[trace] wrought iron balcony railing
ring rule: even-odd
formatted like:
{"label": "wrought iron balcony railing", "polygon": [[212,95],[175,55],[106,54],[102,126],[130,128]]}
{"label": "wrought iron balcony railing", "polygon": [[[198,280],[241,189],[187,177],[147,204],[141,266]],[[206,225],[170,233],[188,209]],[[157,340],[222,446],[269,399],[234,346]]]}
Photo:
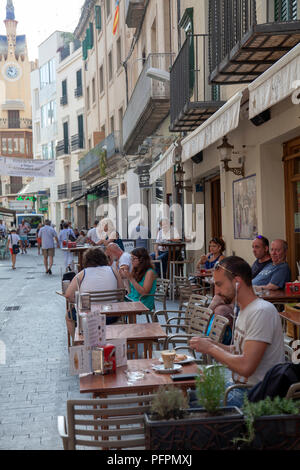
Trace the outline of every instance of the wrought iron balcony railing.
{"label": "wrought iron balcony railing", "polygon": [[71,136],[71,151],[75,151],[77,150],[84,149],[85,145],[84,141],[84,137],[85,136],[78,134]]}
{"label": "wrought iron balcony railing", "polygon": [[58,185],[57,188],[57,192],[58,200],[60,200],[70,198],[70,185],[68,184],[64,184],[62,185]]}
{"label": "wrought iron balcony railing", "polygon": [[175,61],[171,70],[170,92],[171,96],[170,105],[170,129],[172,132],[185,131],[191,131],[195,129],[219,109],[225,103],[220,100],[220,87],[217,85],[209,85],[208,80],[209,75],[208,58],[208,35],[188,35]]}
{"label": "wrought iron balcony railing", "polygon": [[120,139],[120,132],[116,131],[108,136],[96,146],[87,153],[84,157],[79,160],[79,177],[82,178],[91,171],[99,168],[101,155],[102,157],[103,153],[107,159],[111,158],[112,156],[121,152],[122,150]]}
{"label": "wrought iron balcony railing", "polygon": [[60,99],[60,103],[63,107],[64,106],[68,104],[68,97],[67,95],[63,95]]}
{"label": "wrought iron balcony railing", "polygon": [[0,129],[32,129],[32,120],[30,119],[22,118],[16,119],[0,118]]}
{"label": "wrought iron balcony railing", "polygon": [[300,22],[297,18],[297,0],[277,0],[273,2],[266,2],[267,10],[261,10],[258,16],[258,0],[209,0],[209,54],[210,82],[215,83],[232,84],[249,83],[255,79],[291,49],[300,42]]}
{"label": "wrought iron balcony railing", "polygon": [[83,96],[83,88],[84,87],[81,86],[77,87],[74,91],[74,95],[77,99],[78,98]]}
{"label": "wrought iron balcony railing", "polygon": [[70,153],[70,146],[68,141],[62,140],[57,143],[56,152],[56,154],[58,157],[64,155],[69,155]]}

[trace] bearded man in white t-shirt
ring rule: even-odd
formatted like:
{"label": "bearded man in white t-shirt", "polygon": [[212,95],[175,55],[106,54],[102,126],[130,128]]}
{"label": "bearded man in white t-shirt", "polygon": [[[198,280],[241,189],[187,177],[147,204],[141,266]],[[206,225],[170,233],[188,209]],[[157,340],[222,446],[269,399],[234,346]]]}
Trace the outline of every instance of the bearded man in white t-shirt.
{"label": "bearded man in white t-shirt", "polygon": [[[275,307],[270,303],[256,296],[252,287],[252,274],[251,267],[241,258],[233,256],[224,259],[217,264],[214,272],[215,294],[220,296],[228,303],[236,303],[240,309],[233,334],[234,342],[232,346],[226,346],[219,343],[214,343],[210,338],[192,338],[189,345],[197,351],[211,356],[224,365],[232,372],[232,379],[234,383],[246,383],[252,387],[262,380],[267,372],[276,364],[284,362],[284,342],[280,317]],[[241,406],[243,402],[243,396],[245,390],[240,389],[232,392],[232,400],[228,400],[229,405]]]}

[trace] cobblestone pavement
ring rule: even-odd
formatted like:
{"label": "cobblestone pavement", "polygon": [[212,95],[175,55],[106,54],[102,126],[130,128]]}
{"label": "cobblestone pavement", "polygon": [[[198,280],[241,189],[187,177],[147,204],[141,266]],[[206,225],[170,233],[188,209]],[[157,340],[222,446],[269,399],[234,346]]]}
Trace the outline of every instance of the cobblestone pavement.
{"label": "cobblestone pavement", "polygon": [[60,289],[61,271],[63,264],[62,253],[57,249],[53,271],[53,276],[45,275],[42,256],[37,256],[37,249],[33,248],[27,255],[17,255],[17,270],[13,271],[8,260],[0,261],[0,346],[6,345],[6,364],[0,364],[0,450],[48,450],[63,449],[57,430],[57,416],[66,414],[66,401],[70,399],[81,398],[79,391],[79,379],[69,375],[68,362],[67,337],[65,322],[65,300],[54,292]]}

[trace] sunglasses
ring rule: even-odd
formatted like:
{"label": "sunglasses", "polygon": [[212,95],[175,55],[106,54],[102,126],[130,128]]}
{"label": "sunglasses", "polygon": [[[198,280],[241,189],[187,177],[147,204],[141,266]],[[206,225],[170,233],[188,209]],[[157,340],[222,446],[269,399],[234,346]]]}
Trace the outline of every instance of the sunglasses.
{"label": "sunglasses", "polygon": [[222,262],[217,261],[214,267],[215,272],[216,271],[220,269],[220,268],[229,273],[234,277],[236,276],[236,274],[227,268],[222,264],[219,264]]}

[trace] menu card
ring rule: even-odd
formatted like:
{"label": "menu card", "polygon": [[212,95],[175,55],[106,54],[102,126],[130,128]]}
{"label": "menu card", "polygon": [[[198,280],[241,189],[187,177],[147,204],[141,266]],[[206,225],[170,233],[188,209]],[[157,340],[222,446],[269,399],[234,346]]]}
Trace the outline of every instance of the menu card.
{"label": "menu card", "polygon": [[71,375],[76,375],[87,374],[92,372],[91,357],[91,353],[87,350],[85,346],[74,346],[69,349],[69,357],[70,371]]}
{"label": "menu card", "polygon": [[85,316],[82,322],[84,338],[84,343],[86,348],[89,348],[99,346],[105,344],[106,338],[106,316],[101,314],[97,311],[93,311]]}
{"label": "menu card", "polygon": [[107,340],[107,344],[112,344],[116,349],[116,367],[119,367],[127,365],[127,340],[125,339],[117,338],[115,339],[111,339]]}

